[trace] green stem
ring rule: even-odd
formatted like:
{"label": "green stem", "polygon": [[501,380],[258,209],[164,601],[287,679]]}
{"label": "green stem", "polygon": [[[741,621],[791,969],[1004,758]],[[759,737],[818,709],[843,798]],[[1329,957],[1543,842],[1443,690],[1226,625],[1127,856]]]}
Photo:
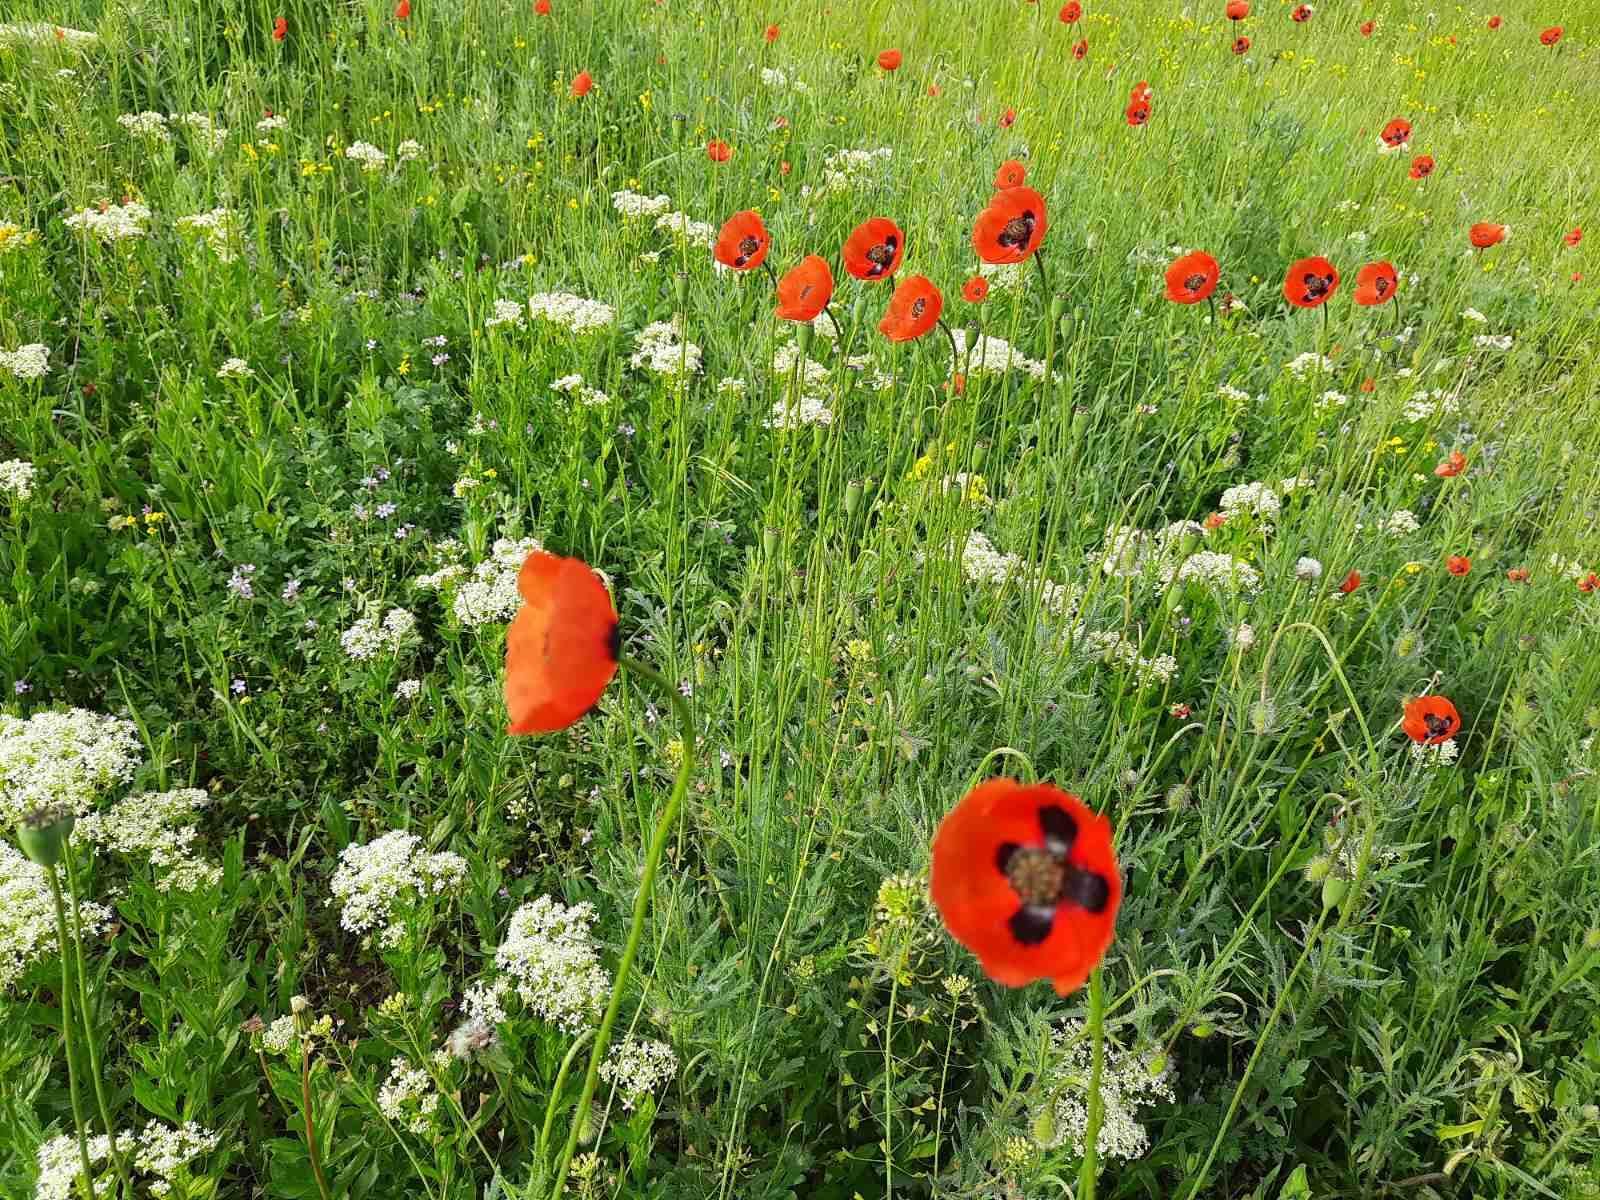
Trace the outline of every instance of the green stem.
{"label": "green stem", "polygon": [[62,967],[62,986],[60,998],[63,1037],[67,1062],[70,1100],[73,1112],[81,1168],[80,1187],[86,1200],[94,1200],[93,1171],[87,1149],[86,1128],[76,1066],[75,1041],[72,1030],[72,961],[65,905],[63,900],[56,867],[52,864],[46,867],[56,913],[58,941]]}
{"label": "green stem", "polygon": [[1098,967],[1090,974],[1089,989],[1088,1033],[1091,1039],[1091,1070],[1086,1103],[1086,1117],[1084,1137],[1084,1150],[1075,1200],[1094,1200],[1099,1170],[1097,1144],[1104,1108],[1101,1087],[1104,1062],[1104,999],[1103,968]]}
{"label": "green stem", "polygon": [[91,1076],[98,1109],[107,1135],[109,1154],[127,1195],[133,1196],[132,1179],[118,1144],[106,1096],[94,1025],[94,1011],[89,1002],[86,981],[86,971],[82,949],[83,940],[80,902],[72,851],[69,845],[64,848],[63,858],[66,870],[71,908],[74,963],[80,1012],[85,1032]]}
{"label": "green stem", "polygon": [[556,1102],[561,1093],[572,1064],[576,1058],[577,1054],[593,1034],[591,1030],[583,1033],[575,1040],[563,1059],[552,1087],[551,1100],[548,1105],[537,1147],[538,1155],[541,1162],[551,1134],[557,1109]]}
{"label": "green stem", "polygon": [[1047,301],[1052,294],[1046,269],[1043,263],[1041,251],[1036,250],[1032,256],[1040,276]]}
{"label": "green stem", "polygon": [[551,1200],[558,1200],[564,1190],[567,1172],[598,1084],[599,1073],[642,936],[646,916],[660,859],[685,795],[695,762],[695,728],[689,707],[669,681],[656,670],[625,657],[619,662],[623,669],[653,684],[671,703],[679,718],[683,739],[682,757],[671,795],[657,822],[647,853],[634,904],[631,924],[609,1001],[598,1030],[579,1099],[554,1176]]}
{"label": "green stem", "polygon": [[312,1052],[312,1038],[302,1033],[301,1046],[301,1083],[304,1124],[309,1162],[322,1200],[331,1200],[329,1188],[322,1169],[317,1137],[313,1116],[313,1102],[311,1084]]}

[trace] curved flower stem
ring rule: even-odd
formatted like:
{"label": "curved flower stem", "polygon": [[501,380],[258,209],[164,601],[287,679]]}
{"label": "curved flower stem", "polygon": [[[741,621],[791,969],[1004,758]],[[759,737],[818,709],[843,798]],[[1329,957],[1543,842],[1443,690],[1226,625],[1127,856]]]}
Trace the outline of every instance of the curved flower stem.
{"label": "curved flower stem", "polygon": [[56,912],[58,943],[62,968],[62,985],[60,999],[63,1037],[67,1062],[70,1099],[74,1118],[81,1171],[80,1184],[85,1200],[94,1200],[93,1171],[87,1149],[86,1128],[76,1065],[75,1039],[72,1030],[72,958],[66,914],[56,867],[52,864],[45,867]]}
{"label": "curved flower stem", "polygon": [[1084,1137],[1084,1150],[1075,1200],[1094,1200],[1099,1169],[1097,1145],[1104,1109],[1101,1087],[1104,1061],[1104,998],[1103,967],[1096,967],[1089,978],[1089,1007],[1087,1024],[1092,1046],[1091,1070],[1086,1103],[1086,1119]]}
{"label": "curved flower stem", "polygon": [[[685,795],[695,762],[695,730],[690,708],[670,682],[656,670],[625,657],[619,661],[624,670],[653,684],[672,704],[682,729],[683,749],[679,768],[670,797],[658,820],[647,853],[633,909],[632,920],[611,995],[596,1036],[579,1100],[554,1174],[551,1199],[558,1200],[564,1190],[566,1175],[598,1084],[598,1073],[604,1058],[642,936],[646,916],[660,859]],[[559,1097],[552,1095],[550,1103],[554,1105]]]}
{"label": "curved flower stem", "polygon": [[960,357],[952,332],[948,325],[940,318],[938,322],[939,327],[945,334],[949,343],[952,357],[951,362],[951,376],[953,380],[957,373]]}
{"label": "curved flower stem", "polygon": [[63,860],[66,870],[72,918],[73,953],[79,1005],[86,1041],[91,1078],[98,1108],[107,1136],[109,1154],[128,1197],[133,1195],[133,1182],[117,1139],[106,1096],[94,1025],[93,1010],[90,1006],[86,982],[86,970],[82,948],[82,922],[78,888],[71,844],[64,847]]}
{"label": "curved flower stem", "polygon": [[1052,295],[1047,271],[1044,265],[1041,251],[1037,250],[1031,256],[1038,270],[1047,299]]}
{"label": "curved flower stem", "polygon": [[551,1096],[537,1145],[537,1151],[541,1162],[552,1131],[556,1112],[556,1099],[560,1096],[571,1067],[578,1053],[593,1035],[594,1030],[587,1030],[575,1040],[562,1061],[552,1088]]}

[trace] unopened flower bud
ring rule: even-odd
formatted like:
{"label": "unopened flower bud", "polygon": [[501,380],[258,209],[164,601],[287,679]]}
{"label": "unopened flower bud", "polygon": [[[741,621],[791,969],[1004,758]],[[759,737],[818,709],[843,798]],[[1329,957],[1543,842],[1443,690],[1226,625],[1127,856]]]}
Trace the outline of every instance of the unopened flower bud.
{"label": "unopened flower bud", "polygon": [[52,867],[60,862],[64,854],[68,838],[75,824],[74,814],[63,806],[35,810],[23,816],[18,826],[18,840],[21,849],[28,859],[41,866]]}

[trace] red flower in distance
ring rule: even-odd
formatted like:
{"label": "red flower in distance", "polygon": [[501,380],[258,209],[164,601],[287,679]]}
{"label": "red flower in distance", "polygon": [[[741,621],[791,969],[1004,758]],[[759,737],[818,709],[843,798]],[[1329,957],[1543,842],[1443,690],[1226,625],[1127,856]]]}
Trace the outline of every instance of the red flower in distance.
{"label": "red flower in distance", "polygon": [[551,14],[551,0],[535,0],[533,6],[533,10],[536,15],[547,16]]}
{"label": "red flower in distance", "polygon": [[706,152],[709,159],[716,163],[724,163],[730,160],[733,155],[733,149],[728,143],[719,139],[715,139],[707,143]]}
{"label": "red flower in distance", "polygon": [[1502,18],[1498,15],[1489,16],[1487,27],[1491,30],[1496,30],[1500,28],[1502,24]]}
{"label": "red flower in distance", "polygon": [[1505,240],[1509,229],[1505,225],[1481,222],[1472,225],[1469,230],[1469,240],[1472,246],[1478,249],[1486,249],[1498,244]]}
{"label": "red flower in distance", "polygon": [[1060,10],[1059,19],[1066,24],[1075,24],[1082,18],[1082,7],[1078,0],[1069,0]]}
{"label": "red flower in distance", "polygon": [[1448,573],[1457,577],[1463,577],[1470,573],[1472,564],[1470,558],[1462,555],[1452,555],[1447,558],[1446,566]]}
{"label": "red flower in distance", "polygon": [[1458,711],[1449,699],[1437,694],[1412,699],[1405,704],[1401,723],[1403,731],[1418,745],[1438,745],[1451,738],[1462,727]]}
{"label": "red flower in distance", "polygon": [[1104,957],[1112,939],[1122,888],[1108,820],[1085,807],[1078,798],[1050,784],[1028,786],[1003,778],[986,781],[971,791],[944,818],[933,840],[930,895],[953,937],[977,956],[985,973],[998,983],[1014,987],[1049,978],[1061,996],[1078,989]]}
{"label": "red flower in distance", "polygon": [[1180,257],[1170,264],[1165,274],[1165,295],[1168,300],[1181,304],[1194,304],[1205,300],[1213,294],[1218,284],[1220,273],[1218,261],[1207,252],[1197,250]]}
{"label": "red flower in distance", "polygon": [[280,16],[275,20],[272,32],[272,36],[275,41],[280,42],[284,41],[287,35],[288,29],[288,23],[286,18]]}
{"label": "red flower in distance", "polygon": [[1525,568],[1518,567],[1508,569],[1506,573],[1506,577],[1508,581],[1516,583],[1525,583],[1529,581],[1530,577],[1530,572]]}
{"label": "red flower in distance", "polygon": [[1129,126],[1138,127],[1147,123],[1151,112],[1149,101],[1135,100],[1130,102],[1125,111],[1125,120]]}
{"label": "red flower in distance", "polygon": [[1563,240],[1566,245],[1570,247],[1575,247],[1579,245],[1583,236],[1581,228],[1575,227],[1563,236]]}
{"label": "red flower in distance", "polygon": [[1339,585],[1337,590],[1342,594],[1347,595],[1356,591],[1360,586],[1363,578],[1359,571],[1351,570]]}
{"label": "red flower in distance", "polygon": [[1539,36],[1540,43],[1547,46],[1554,46],[1561,40],[1564,30],[1562,26],[1552,26],[1542,31]]}
{"label": "red flower in distance", "polygon": [[1242,56],[1248,52],[1251,46],[1251,39],[1247,36],[1241,35],[1235,39],[1232,45],[1232,52],[1236,55]]}
{"label": "red flower in distance", "polygon": [[394,18],[401,21],[407,20],[411,14],[411,7],[410,0],[399,0],[394,10]]}
{"label": "red flower in distance", "polygon": [[1077,60],[1083,60],[1086,56],[1089,48],[1087,39],[1082,39],[1073,46],[1072,51],[1073,57]]}
{"label": "red flower in distance", "polygon": [[1431,175],[1435,168],[1435,160],[1431,155],[1417,155],[1410,164],[1409,173],[1411,179],[1419,180]]}
{"label": "red flower in distance", "polygon": [[1359,32],[1365,37],[1370,37],[1375,29],[1375,22],[1371,20],[1367,20],[1359,26]]}
{"label": "red flower in distance", "polygon": [[780,29],[778,25],[774,24],[770,24],[765,28],[764,35],[765,41],[770,44],[775,42],[780,37]]}
{"label": "red flower in distance", "polygon": [[1307,4],[1299,4],[1291,13],[1291,19],[1298,23],[1304,23],[1310,20],[1313,14],[1313,9],[1311,5]]}
{"label": "red flower in distance", "polygon": [[1364,265],[1358,270],[1353,298],[1356,304],[1363,306],[1377,306],[1392,300],[1398,288],[1398,277],[1394,266],[1385,260]]}
{"label": "red flower in distance", "polygon": [[580,71],[573,79],[570,88],[570,94],[575,98],[581,98],[589,94],[593,86],[593,80],[589,71]]}
{"label": "red flower in distance", "polygon": [[1467,464],[1467,459],[1461,451],[1451,451],[1446,460],[1436,465],[1434,473],[1437,477],[1444,478],[1456,477],[1463,472]]}
{"label": "red flower in distance", "polygon": [[1023,163],[1016,160],[1007,160],[1001,164],[996,173],[993,183],[994,189],[999,190],[1023,185],[1026,180],[1026,169]]}
{"label": "red flower in distance", "polygon": [[1248,17],[1250,10],[1250,5],[1247,0],[1228,0],[1225,9],[1225,16],[1231,21],[1241,21]]}
{"label": "red flower in distance", "polygon": [[904,58],[898,49],[888,49],[879,53],[876,60],[879,67],[885,71],[890,72],[897,70],[902,64]]}
{"label": "red flower in distance", "polygon": [[1391,149],[1398,149],[1406,145],[1410,140],[1412,129],[1411,123],[1403,118],[1395,118],[1387,123],[1380,134],[1380,141],[1387,147]]}

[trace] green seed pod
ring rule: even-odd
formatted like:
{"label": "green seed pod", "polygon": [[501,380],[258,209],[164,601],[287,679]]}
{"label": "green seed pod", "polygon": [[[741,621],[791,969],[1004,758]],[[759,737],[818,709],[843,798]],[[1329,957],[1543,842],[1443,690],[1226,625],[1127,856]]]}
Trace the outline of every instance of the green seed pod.
{"label": "green seed pod", "polygon": [[763,531],[762,540],[763,553],[770,558],[776,555],[779,545],[779,530],[769,527]]}
{"label": "green seed pod", "polygon": [[1322,887],[1322,902],[1324,910],[1331,909],[1341,904],[1349,893],[1349,882],[1336,876],[1331,875],[1324,880]]}
{"label": "green seed pod", "polygon": [[62,861],[68,838],[75,824],[75,818],[70,810],[58,807],[36,810],[23,816],[18,828],[18,839],[21,850],[28,859],[41,866],[53,867]]}
{"label": "green seed pod", "polygon": [[809,322],[798,324],[796,331],[796,342],[801,360],[808,358],[814,334],[814,328]]}
{"label": "green seed pod", "polygon": [[863,494],[863,489],[860,481],[850,481],[847,485],[844,500],[844,505],[847,515],[853,517],[859,509]]}
{"label": "green seed pod", "polygon": [[1054,1104],[1048,1104],[1040,1110],[1033,1123],[1031,1132],[1034,1141],[1041,1147],[1049,1147],[1054,1143],[1056,1130],[1054,1115]]}

